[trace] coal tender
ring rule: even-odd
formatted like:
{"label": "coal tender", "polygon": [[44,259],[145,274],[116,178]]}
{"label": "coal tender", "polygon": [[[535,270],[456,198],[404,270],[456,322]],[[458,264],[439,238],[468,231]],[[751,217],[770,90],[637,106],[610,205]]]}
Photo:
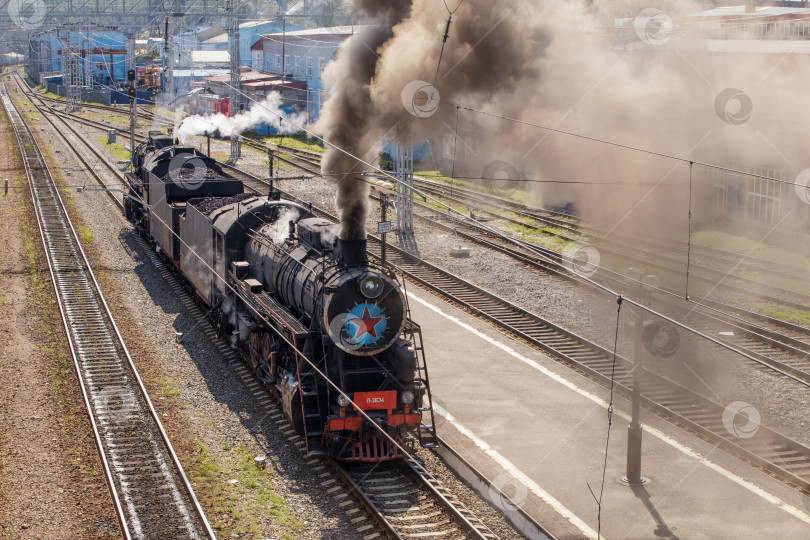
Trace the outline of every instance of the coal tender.
{"label": "coal tender", "polygon": [[278,401],[285,416],[306,441],[309,454],[327,454],[339,460],[372,462],[403,458],[402,448],[436,445],[428,381],[419,327],[410,318],[402,285],[391,271],[368,260],[365,240],[344,241],[337,237],[338,226],[315,216],[304,207],[274,195],[260,196],[245,193],[243,183],[195,148],[178,146],[170,137],[153,134],[136,149],[125,208],[127,218],[154,244],[156,250],[171,264],[206,307],[219,334],[227,337]]}

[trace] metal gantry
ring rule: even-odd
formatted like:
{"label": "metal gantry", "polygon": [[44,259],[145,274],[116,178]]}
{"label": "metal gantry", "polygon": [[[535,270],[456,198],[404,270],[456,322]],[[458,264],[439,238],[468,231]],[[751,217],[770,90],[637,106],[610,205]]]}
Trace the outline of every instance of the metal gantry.
{"label": "metal gantry", "polygon": [[396,148],[396,175],[398,180],[396,188],[396,197],[397,231],[401,241],[407,236],[413,236],[414,232],[413,219],[413,202],[414,198],[413,185],[413,144],[404,145],[400,143]]}

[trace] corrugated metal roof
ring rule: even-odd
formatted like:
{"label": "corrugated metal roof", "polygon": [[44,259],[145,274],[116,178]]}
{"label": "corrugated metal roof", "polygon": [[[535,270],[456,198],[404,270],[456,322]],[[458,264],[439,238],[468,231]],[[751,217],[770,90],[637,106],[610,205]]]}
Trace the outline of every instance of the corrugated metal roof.
{"label": "corrugated metal roof", "polygon": [[265,34],[263,35],[276,37],[285,35],[292,37],[301,36],[330,35],[338,35],[342,36],[351,35],[361,30],[365,26],[357,25],[345,25],[341,26],[324,27],[301,30],[294,31],[280,32]]}
{"label": "corrugated metal roof", "polygon": [[[216,43],[224,43],[228,41],[228,32],[220,27],[212,27],[203,32],[198,33],[197,36],[201,43],[213,44]],[[239,24],[240,29],[252,28],[258,26],[269,24],[279,24],[275,21],[259,20],[243,22]],[[292,32],[286,32],[289,34]]]}
{"label": "corrugated metal roof", "polygon": [[202,40],[199,42],[206,44],[213,44],[226,43],[230,40],[227,32],[223,32],[219,34],[212,37],[208,39]]}
{"label": "corrugated metal roof", "polygon": [[191,59],[192,63],[203,63],[208,62],[215,63],[230,62],[230,55],[228,51],[212,50],[214,51],[202,50],[193,50],[191,53]]}
{"label": "corrugated metal roof", "polygon": [[214,69],[173,69],[173,77],[204,77],[225,75],[230,73],[229,69],[212,68]]}

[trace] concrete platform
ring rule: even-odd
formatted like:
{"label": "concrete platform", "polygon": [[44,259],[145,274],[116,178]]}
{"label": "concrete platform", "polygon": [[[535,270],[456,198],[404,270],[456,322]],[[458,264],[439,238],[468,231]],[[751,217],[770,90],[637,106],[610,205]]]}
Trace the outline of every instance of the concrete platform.
{"label": "concrete platform", "polygon": [[[598,508],[594,495],[600,497],[608,423],[609,391],[422,290],[411,291],[408,298],[414,319],[422,326],[432,389],[438,413],[438,434],[557,538],[596,538]],[[631,488],[619,481],[625,471],[627,426],[629,422],[629,402],[617,396],[614,403],[601,512],[601,536],[610,539],[678,538],[683,539],[810,539],[810,499],[711,445],[650,414],[642,411],[644,428],[642,474],[650,480],[642,487]],[[502,504],[508,515],[510,505]]]}

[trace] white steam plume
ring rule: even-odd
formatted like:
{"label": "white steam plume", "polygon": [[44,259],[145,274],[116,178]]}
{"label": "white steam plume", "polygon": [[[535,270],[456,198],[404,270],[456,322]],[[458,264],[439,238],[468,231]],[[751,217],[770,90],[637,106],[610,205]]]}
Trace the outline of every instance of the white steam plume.
{"label": "white steam plume", "polygon": [[300,127],[304,127],[306,120],[305,113],[298,113],[288,114],[281,108],[282,98],[281,94],[277,92],[272,92],[263,101],[254,103],[251,108],[232,117],[220,113],[211,115],[193,115],[184,119],[177,131],[177,135],[183,143],[188,136],[210,134],[218,130],[221,136],[226,137],[238,134],[262,124],[268,124],[282,134],[287,134],[300,131]]}

